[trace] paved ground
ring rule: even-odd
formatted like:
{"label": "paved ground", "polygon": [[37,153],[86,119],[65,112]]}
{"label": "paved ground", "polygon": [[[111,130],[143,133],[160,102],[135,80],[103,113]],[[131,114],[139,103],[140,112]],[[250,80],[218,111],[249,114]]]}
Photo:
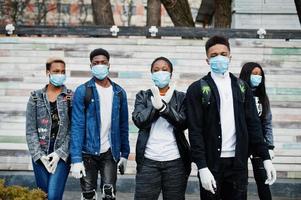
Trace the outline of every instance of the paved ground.
{"label": "paved ground", "polygon": [[[64,197],[63,200],[79,200],[80,198],[80,192],[73,192],[67,191],[64,193]],[[134,199],[132,193],[119,193],[117,194],[118,200],[130,200]],[[200,200],[198,194],[194,194],[192,195],[186,195],[186,200]],[[273,200],[300,200],[300,198],[287,198],[273,197]],[[249,195],[251,196],[248,196],[248,200],[258,200],[258,197]],[[162,200],[162,197],[160,197],[159,200]]]}

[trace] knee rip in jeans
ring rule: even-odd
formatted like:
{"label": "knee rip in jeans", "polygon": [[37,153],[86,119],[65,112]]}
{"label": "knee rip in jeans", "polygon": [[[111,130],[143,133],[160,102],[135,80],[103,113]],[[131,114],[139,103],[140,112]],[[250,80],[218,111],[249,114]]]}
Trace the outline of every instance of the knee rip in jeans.
{"label": "knee rip in jeans", "polygon": [[115,199],[114,188],[112,184],[105,184],[103,185],[102,196],[103,200],[113,200]]}
{"label": "knee rip in jeans", "polygon": [[97,192],[94,190],[90,190],[92,191],[88,191],[82,192],[82,195],[81,200],[97,200]]}

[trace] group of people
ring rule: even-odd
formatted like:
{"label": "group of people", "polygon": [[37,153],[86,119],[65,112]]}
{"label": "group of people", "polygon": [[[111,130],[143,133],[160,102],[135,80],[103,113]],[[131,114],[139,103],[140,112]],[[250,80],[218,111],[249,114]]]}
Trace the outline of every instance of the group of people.
{"label": "group of people", "polygon": [[[153,84],[150,89],[137,92],[132,119],[139,130],[136,146],[136,158],[137,168],[134,200],[157,200],[161,192],[164,200],[185,200],[185,193],[192,162],[196,163],[200,185],[200,199],[205,200],[247,200],[248,168],[248,158],[251,158],[255,178],[260,199],[272,199],[269,187],[276,179],[276,172],[271,160],[274,156],[271,110],[265,88],[265,78],[263,68],[257,63],[250,62],[243,65],[239,79],[228,71],[231,58],[229,40],[220,36],[212,36],[206,43],[205,48],[210,71],[207,75],[191,84],[185,93],[177,90],[171,82],[173,71],[173,63],[166,57],[157,57],[150,66]],[[123,174],[126,169],[130,149],[128,136],[129,124],[127,97],[125,90],[108,77],[110,69],[110,55],[105,49],[99,48],[90,52],[90,67],[93,78],[77,87],[74,93],[64,85],[66,78],[66,63],[60,58],[47,59],[46,72],[50,82],[42,89],[32,92],[27,105],[26,118],[26,137],[30,153],[37,186],[47,193],[48,200],[62,200],[65,184],[70,170],[73,177],[79,179],[82,191],[81,196],[82,200],[116,199],[116,189],[117,171]],[[100,173],[101,198],[97,197],[97,181]],[[188,142],[183,132],[188,129]]]}

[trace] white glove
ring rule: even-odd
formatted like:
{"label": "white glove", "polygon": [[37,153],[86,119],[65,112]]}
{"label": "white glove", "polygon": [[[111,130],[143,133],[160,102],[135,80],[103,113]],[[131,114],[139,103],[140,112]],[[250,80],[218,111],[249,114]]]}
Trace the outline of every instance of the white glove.
{"label": "white glove", "polygon": [[48,172],[51,173],[49,165],[49,158],[47,156],[43,155],[40,159],[43,164]]}
{"label": "white glove", "polygon": [[214,177],[208,168],[206,167],[207,168],[203,168],[199,170],[199,174],[201,181],[202,186],[205,190],[209,191],[213,194],[215,194],[216,185],[216,181],[215,181]]}
{"label": "white glove", "polygon": [[269,148],[269,153],[271,160],[273,160],[275,156],[274,151],[270,149]]}
{"label": "white glove", "polygon": [[266,179],[265,184],[267,184],[272,185],[276,180],[276,171],[273,165],[271,160],[264,160],[263,162],[265,170],[266,170],[267,176],[267,181]]}
{"label": "white glove", "polygon": [[164,104],[163,103],[160,95],[159,90],[156,86],[152,86],[154,87],[151,87],[151,90],[153,94],[152,98],[151,96],[151,101],[154,107],[154,108],[158,110],[162,108]]}
{"label": "white glove", "polygon": [[126,169],[127,163],[127,159],[123,157],[121,157],[118,163],[118,167],[120,172],[120,174],[124,174],[124,173]]}
{"label": "white glove", "polygon": [[59,163],[60,158],[57,153],[53,152],[47,156],[48,160],[51,160],[48,165],[50,170],[50,173],[54,174],[57,167],[58,161]]}
{"label": "white glove", "polygon": [[86,174],[85,169],[83,162],[78,162],[80,163],[76,163],[72,164],[71,171],[72,172],[72,176],[76,178],[77,179],[82,178],[84,176],[85,178]]}

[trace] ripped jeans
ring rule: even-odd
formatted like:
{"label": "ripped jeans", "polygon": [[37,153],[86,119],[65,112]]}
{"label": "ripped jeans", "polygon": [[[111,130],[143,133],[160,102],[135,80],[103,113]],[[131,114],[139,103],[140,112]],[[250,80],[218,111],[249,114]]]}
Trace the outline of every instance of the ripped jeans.
{"label": "ripped jeans", "polygon": [[117,164],[113,158],[110,148],[107,152],[103,153],[98,156],[87,154],[83,154],[83,160],[86,172],[86,176],[80,179],[83,197],[86,199],[92,199],[97,189],[97,186],[98,172],[100,172],[101,180],[100,188],[103,193],[103,189],[104,185],[105,187],[109,186],[113,188],[113,195],[115,196],[116,192],[117,170]]}
{"label": "ripped jeans", "polygon": [[206,191],[202,186],[200,181],[200,195],[202,200],[247,200],[247,191],[248,177],[248,173],[247,169],[245,170],[237,170],[233,169],[233,166],[234,158],[221,158],[220,167],[220,168],[219,172],[211,172],[216,180],[216,184],[217,188],[215,194],[213,194],[209,191]]}

